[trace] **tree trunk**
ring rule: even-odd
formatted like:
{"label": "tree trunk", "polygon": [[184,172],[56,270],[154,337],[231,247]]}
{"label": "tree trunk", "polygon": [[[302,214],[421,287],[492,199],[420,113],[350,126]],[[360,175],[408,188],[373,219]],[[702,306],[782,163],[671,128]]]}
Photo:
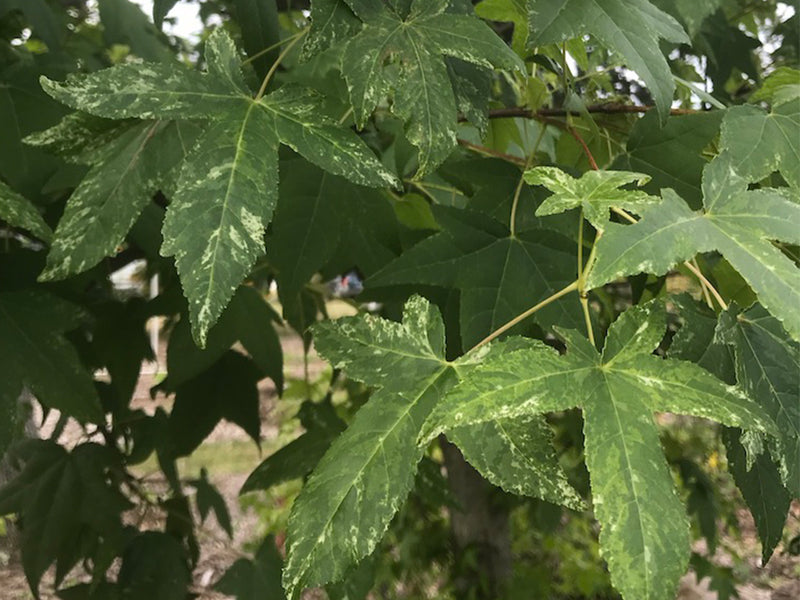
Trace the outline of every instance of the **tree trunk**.
{"label": "tree trunk", "polygon": [[501,597],[512,576],[512,562],[508,508],[501,493],[487,482],[466,462],[458,448],[444,439],[440,439],[450,487],[461,509],[451,509],[451,530],[455,548],[456,564],[455,583],[457,596],[488,600]]}

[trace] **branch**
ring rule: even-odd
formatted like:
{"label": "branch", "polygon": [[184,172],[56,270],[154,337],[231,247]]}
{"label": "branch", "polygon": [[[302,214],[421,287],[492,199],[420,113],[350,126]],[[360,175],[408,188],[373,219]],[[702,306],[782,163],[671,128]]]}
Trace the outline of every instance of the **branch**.
{"label": "branch", "polygon": [[[569,111],[563,108],[542,108],[535,111],[522,107],[509,107],[490,110],[488,114],[489,118],[509,118],[518,117],[534,119],[545,117],[561,117],[569,115],[581,116],[581,111]],[[615,103],[588,105],[585,111],[595,114],[619,114],[644,113],[655,108],[654,106],[647,106],[627,105]],[[682,115],[695,114],[703,111],[692,109],[677,108],[669,110],[671,115]],[[459,121],[465,121],[465,117],[461,117]]]}

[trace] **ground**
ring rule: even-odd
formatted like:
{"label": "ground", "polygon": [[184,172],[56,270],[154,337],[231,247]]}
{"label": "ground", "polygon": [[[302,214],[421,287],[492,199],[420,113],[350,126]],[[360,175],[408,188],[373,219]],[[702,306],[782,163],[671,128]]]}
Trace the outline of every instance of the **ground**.
{"label": "ground", "polygon": [[[179,465],[182,477],[197,478],[201,467],[208,467],[211,479],[225,499],[233,520],[235,535],[230,541],[211,515],[200,529],[201,558],[194,574],[195,589],[201,600],[220,600],[225,597],[212,591],[211,586],[238,557],[245,556],[268,530],[279,531],[289,512],[280,489],[271,495],[259,494],[240,500],[238,493],[247,476],[261,460],[298,433],[292,425],[287,428],[286,421],[296,410],[300,400],[278,400],[274,387],[268,379],[260,385],[262,452],[237,426],[222,422],[194,454]],[[742,600],[793,600],[800,597],[800,557],[789,555],[781,545],[766,568],[759,567],[759,546],[751,516],[743,508],[737,515],[742,533],[740,540],[724,536],[714,559],[718,565],[734,567],[746,583],[736,588]],[[0,537],[0,596],[5,600],[32,600],[15,549],[9,548],[8,540]],[[149,388],[163,373],[165,358],[162,351],[157,364],[144,364],[134,403],[151,410],[159,403],[169,405],[167,398],[150,399]],[[287,378],[302,379],[305,368],[300,338],[285,330],[282,334]],[[698,583],[693,574],[688,574],[681,583],[680,600],[715,600],[718,594],[709,588],[707,579]],[[157,468],[154,462],[144,464],[138,475],[147,475],[154,486],[159,485]],[[789,527],[796,533],[800,533],[800,503],[794,502]],[[308,368],[312,381],[325,367],[324,363],[312,354]],[[43,581],[41,599],[54,600],[51,571]],[[160,525],[160,516],[138,514],[130,518],[143,519],[144,526],[155,528]],[[46,437],[56,422],[52,415],[44,424],[41,434]],[[745,558],[744,564],[734,564],[725,547]],[[80,433],[67,427],[61,440],[67,442]],[[324,598],[324,594],[311,592],[305,598]],[[693,550],[703,552],[702,543],[698,543]],[[76,581],[81,577],[77,570],[71,577]]]}

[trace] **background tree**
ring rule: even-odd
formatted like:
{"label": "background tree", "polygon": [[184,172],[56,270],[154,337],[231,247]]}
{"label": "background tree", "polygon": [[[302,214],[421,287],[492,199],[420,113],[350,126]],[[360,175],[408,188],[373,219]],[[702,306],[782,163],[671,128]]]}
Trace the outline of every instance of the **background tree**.
{"label": "background tree", "polygon": [[[722,520],[731,519],[737,497],[719,463],[725,463],[756,523],[765,563],[797,527],[783,528],[792,498],[800,497],[800,271],[800,85],[798,3],[733,0],[482,0],[313,0],[209,0],[198,3],[204,30],[195,42],[163,33],[176,1],[156,0],[148,16],[129,0],[0,2],[0,448],[9,477],[0,488],[0,513],[18,528],[22,566],[34,596],[48,568],[60,599],[185,598],[210,586],[238,598],[295,597],[319,585],[335,598],[394,597],[611,597],[671,599],[689,566],[730,596],[731,573],[712,562]],[[268,377],[287,399],[304,399],[290,425],[303,433],[255,464],[241,492],[246,497],[297,480],[290,516],[212,583],[193,574],[201,554],[200,527],[211,512],[228,537],[235,527],[210,471],[191,478],[183,465],[223,419],[261,444],[258,384]],[[133,402],[142,362],[154,358],[144,325],[155,316],[165,321],[167,376],[152,389],[170,399],[153,406]],[[157,296],[119,294],[108,276],[135,261],[160,282]],[[60,418],[47,439],[24,439],[23,394]],[[300,382],[286,376],[281,344],[287,326],[302,337],[306,368]],[[330,319],[330,290],[346,296],[352,316]],[[312,348],[332,366],[316,381],[307,366]],[[692,532],[706,541],[707,553],[691,553]],[[162,479],[153,482],[142,465],[157,465]],[[157,527],[143,525],[147,512],[158,515]]]}

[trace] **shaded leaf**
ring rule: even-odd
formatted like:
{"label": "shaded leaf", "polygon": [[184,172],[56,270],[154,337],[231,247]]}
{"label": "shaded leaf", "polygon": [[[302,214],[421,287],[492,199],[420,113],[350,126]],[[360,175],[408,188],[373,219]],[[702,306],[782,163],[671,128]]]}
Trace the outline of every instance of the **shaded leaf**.
{"label": "shaded leaf", "polygon": [[184,600],[191,580],[191,573],[188,567],[184,550],[180,543],[173,536],[155,531],[146,531],[134,538],[124,551],[118,578],[118,582],[123,598],[147,598],[151,600]]}
{"label": "shaded leaf", "polygon": [[239,559],[228,569],[219,581],[215,584],[214,589],[220,592],[234,597],[238,600],[260,600],[266,598],[270,600],[280,600],[285,598],[281,585],[281,574],[282,560],[275,544],[275,540],[272,535],[268,535],[259,547],[253,560]]}
{"label": "shaded leaf", "polygon": [[273,46],[280,41],[280,35],[279,16],[275,0],[234,0],[235,17],[241,28],[243,46],[248,56],[252,57],[258,55],[252,62],[259,77],[263,78],[278,55],[278,48],[266,54],[258,54],[267,48]]}
{"label": "shaded leaf", "polygon": [[26,230],[44,241],[49,242],[53,235],[52,231],[36,208],[25,198],[0,181],[0,220],[5,221],[8,225]]}

